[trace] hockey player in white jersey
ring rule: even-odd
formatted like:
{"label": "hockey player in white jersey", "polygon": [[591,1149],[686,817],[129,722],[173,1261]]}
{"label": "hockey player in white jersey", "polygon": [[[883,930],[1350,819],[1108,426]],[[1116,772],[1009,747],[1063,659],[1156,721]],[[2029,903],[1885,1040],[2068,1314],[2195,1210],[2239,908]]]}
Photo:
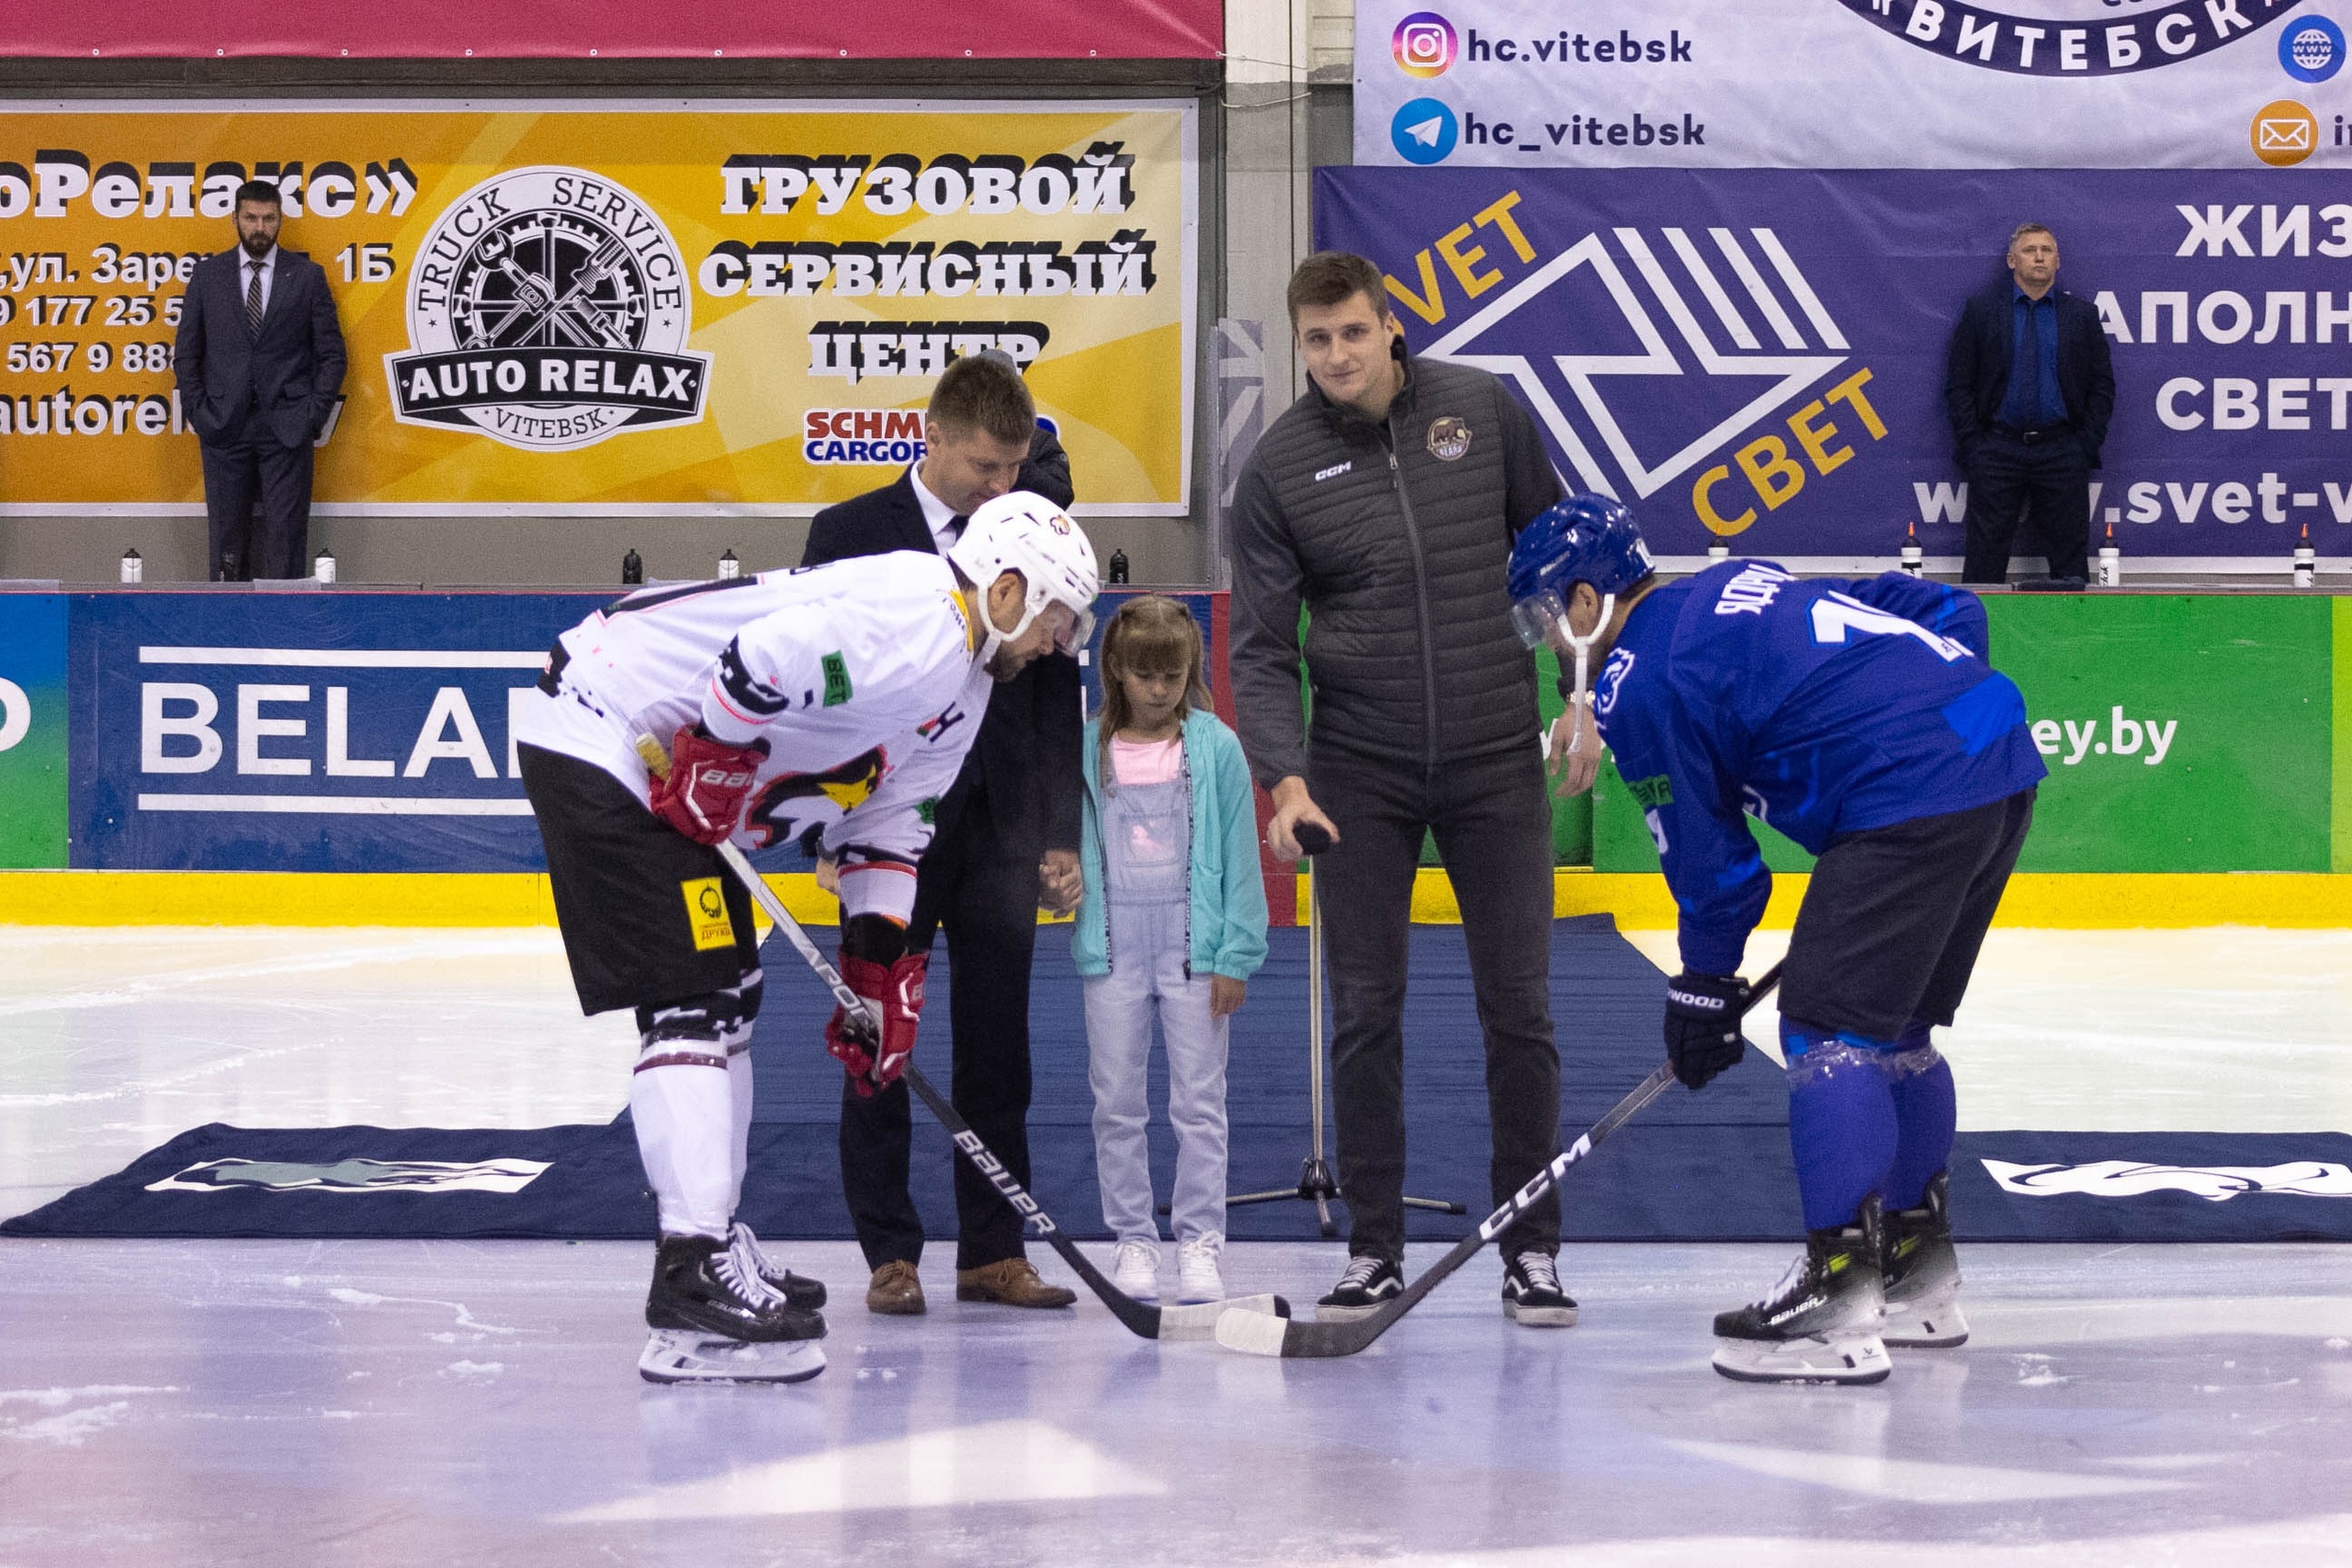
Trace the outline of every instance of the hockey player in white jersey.
{"label": "hockey player in white jersey", "polygon": [[[1099,579],[1091,545],[1063,513],[1037,495],[1016,491],[980,507],[946,557],[908,552],[634,593],[562,634],[515,728],[522,776],[543,835],[559,922],[584,1013],[633,1008],[641,1039],[628,1101],[662,1233],[645,1314],[652,1333],[639,1367],[648,1381],[799,1381],[822,1370],[823,1286],[786,1272],[736,1221],[753,1099],[749,1043],[762,988],[751,902],[713,847],[729,839],[750,849],[792,840],[837,863],[842,911],[842,977],[880,1007],[881,1040],[868,1049],[836,1008],[826,1045],[862,1086],[893,1082],[915,1043],[927,956],[901,951],[934,803],[955,780],[992,689],[1046,651],[1082,646]],[[669,774],[654,779],[637,746],[650,735],[671,754]]]}

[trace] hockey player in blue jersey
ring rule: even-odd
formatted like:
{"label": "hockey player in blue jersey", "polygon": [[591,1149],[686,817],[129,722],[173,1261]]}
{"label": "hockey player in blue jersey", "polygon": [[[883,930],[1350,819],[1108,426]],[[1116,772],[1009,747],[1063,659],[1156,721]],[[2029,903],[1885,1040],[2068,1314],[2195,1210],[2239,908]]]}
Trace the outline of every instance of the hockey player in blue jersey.
{"label": "hockey player in blue jersey", "polygon": [[1695,1090],[1740,1060],[1743,946],[1767,905],[1771,880],[1745,818],[1761,819],[1818,857],[1785,957],[1780,1005],[1794,1157],[1808,1240],[1805,1253],[1763,1300],[1715,1317],[1717,1371],[1740,1381],[1877,1382],[1892,1370],[1885,1347],[1950,1348],[1966,1340],[1947,1210],[1946,1168],[1956,1125],[1953,1079],[1929,1032],[1951,1021],[2030,823],[2042,766],[2017,686],[1987,663],[1985,612],[1971,592],[1905,576],[1800,580],[1769,561],[1729,560],[1672,583],[1660,581],[1629,513],[1614,500],[1581,495],[1535,518],[1518,536],[1509,570],[1515,621],[1530,647],[1549,643],[1574,667],[1578,706],[1596,664],[1591,713],[1655,840],[1679,909],[1681,971],[1668,983],[1664,1040],[1679,1080]]}

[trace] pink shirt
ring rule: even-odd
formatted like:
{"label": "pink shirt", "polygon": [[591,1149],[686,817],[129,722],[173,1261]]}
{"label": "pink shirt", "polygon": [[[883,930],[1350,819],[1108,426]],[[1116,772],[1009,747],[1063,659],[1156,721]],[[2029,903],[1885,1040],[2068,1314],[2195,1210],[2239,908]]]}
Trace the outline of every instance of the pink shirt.
{"label": "pink shirt", "polygon": [[1159,741],[1129,741],[1114,736],[1111,746],[1114,778],[1120,784],[1141,785],[1171,782],[1180,775],[1182,760],[1182,735]]}

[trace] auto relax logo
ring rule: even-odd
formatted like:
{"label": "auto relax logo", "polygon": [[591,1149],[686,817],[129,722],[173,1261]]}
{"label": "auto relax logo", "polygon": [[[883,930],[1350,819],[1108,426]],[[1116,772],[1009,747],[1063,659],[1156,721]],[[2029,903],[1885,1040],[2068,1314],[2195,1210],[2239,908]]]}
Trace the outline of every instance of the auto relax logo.
{"label": "auto relax logo", "polygon": [[1838,0],[1846,8],[1894,36],[1957,62],[2013,73],[2058,77],[2115,75],[2182,63],[2244,39],[2290,13],[2301,0],[2179,0],[2120,14],[2109,0],[2049,0],[1998,8],[1954,0]]}
{"label": "auto relax logo", "polygon": [[[1755,520],[1756,507],[1736,503],[1731,463],[1702,468],[1720,448],[1846,365],[1852,346],[1773,229],[1620,228],[1586,234],[1431,344],[1429,354],[1513,379],[1558,446],[1583,489],[1640,500],[1698,470],[1697,508],[1714,533],[1736,534]],[[1878,439],[1886,430],[1863,389],[1871,373],[1861,368],[1824,389],[1792,421],[1790,434],[1765,434],[1736,454],[1751,498],[1774,510],[1804,488],[1792,441],[1824,472],[1842,462],[1852,439]],[[1763,388],[1748,398],[1712,388],[1661,397],[1658,378],[1761,380]],[[1635,348],[1594,352],[1593,344],[1630,341]]]}
{"label": "auto relax logo", "polygon": [[402,423],[472,428],[522,450],[553,452],[585,448],[622,431],[698,422],[703,414],[710,356],[686,349],[692,325],[687,275],[677,245],[662,220],[635,195],[610,180],[574,167],[536,166],[504,172],[471,188],[444,211],[425,238],[412,267],[406,310],[411,349],[385,356],[395,415]]}

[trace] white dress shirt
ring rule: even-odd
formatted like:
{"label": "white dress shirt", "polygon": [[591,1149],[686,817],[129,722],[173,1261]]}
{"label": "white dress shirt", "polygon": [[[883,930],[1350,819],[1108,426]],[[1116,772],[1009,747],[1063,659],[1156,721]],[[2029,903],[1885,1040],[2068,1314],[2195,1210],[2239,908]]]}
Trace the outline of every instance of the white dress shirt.
{"label": "white dress shirt", "polygon": [[938,552],[944,557],[960,534],[959,514],[928,490],[921,479],[919,463],[909,468],[910,480]]}
{"label": "white dress shirt", "polygon": [[239,245],[237,292],[239,306],[243,307],[251,287],[255,266],[260,269],[262,310],[266,318],[274,286],[274,274],[279,248],[274,243],[269,251],[259,260],[255,260]]}

